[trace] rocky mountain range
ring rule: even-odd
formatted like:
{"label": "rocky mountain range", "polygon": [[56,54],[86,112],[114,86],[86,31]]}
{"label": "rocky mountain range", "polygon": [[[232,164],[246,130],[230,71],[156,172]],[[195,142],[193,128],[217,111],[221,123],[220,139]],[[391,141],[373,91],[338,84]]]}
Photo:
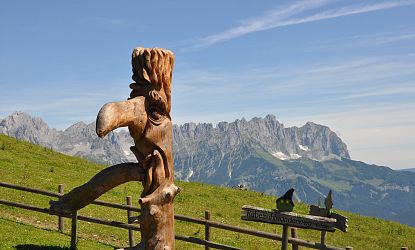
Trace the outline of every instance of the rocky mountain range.
{"label": "rocky mountain range", "polygon": [[80,122],[76,123],[62,131],[51,128],[40,118],[33,118],[27,114],[22,112],[15,112],[0,121],[0,133],[46,147],[65,154],[75,156],[79,156],[101,164],[112,164],[134,160],[133,156],[129,148],[133,142],[129,137],[128,132],[124,131],[117,133],[110,133],[103,140],[96,135],[95,128],[95,123],[87,124]]}
{"label": "rocky mountain range", "polygon": [[[173,152],[176,178],[186,181],[196,181],[226,186],[242,185],[247,188],[273,195],[280,195],[290,188],[295,187],[295,199],[311,204],[316,204],[329,190],[333,190],[334,207],[366,215],[384,218],[415,226],[415,217],[412,216],[415,205],[415,173],[404,171],[395,171],[389,168],[372,165],[350,159],[347,147],[337,135],[327,127],[310,122],[301,127],[284,127],[272,114],[262,118],[254,118],[248,121],[241,119],[230,123],[222,122],[216,125],[190,123],[173,126]],[[51,128],[39,118],[33,118],[23,112],[16,112],[0,121],[0,133],[47,147],[66,154],[80,156],[106,165],[135,160],[129,148],[133,143],[127,131],[123,130],[112,132],[103,139],[96,137],[94,123],[88,124],[79,122],[62,131]]]}
{"label": "rocky mountain range", "polygon": [[[331,159],[350,158],[347,147],[336,134],[327,127],[309,122],[301,128],[294,127],[284,128],[283,124],[279,123],[274,115],[269,115],[264,118],[254,118],[249,121],[242,119],[231,123],[221,122],[215,127],[211,124],[201,124],[189,123],[173,126],[173,145],[174,155],[191,155],[198,152],[192,144],[197,144],[199,148],[214,145],[218,148],[210,148],[219,156],[229,149],[248,142],[257,143],[268,152],[278,158],[284,160],[305,157],[319,161]],[[15,112],[0,121],[0,133],[46,147],[65,154],[82,157],[103,164],[113,164],[136,160],[129,148],[134,143],[127,130],[119,130],[111,133],[103,139],[97,137],[95,130],[95,122],[88,124],[81,122],[76,123],[62,131],[51,128],[40,118],[34,118],[23,112]]]}
{"label": "rocky mountain range", "polygon": [[[350,158],[347,147],[338,136],[327,127],[310,122],[299,128],[295,127],[284,128],[284,125],[277,121],[275,116],[269,115],[264,118],[254,118],[249,121],[242,119],[231,123],[221,122],[215,127],[211,124],[200,124],[188,123],[180,126],[176,125],[173,128],[173,144],[175,164],[179,166],[176,171],[179,178],[187,180],[194,175],[198,175],[203,176],[211,172],[216,170],[218,166],[221,166],[225,156],[231,155],[236,149],[250,145],[254,145],[269,154],[281,160],[287,160],[305,158],[321,161],[333,159]],[[233,170],[230,166],[226,174],[231,180]],[[211,165],[205,165],[210,162],[214,163]],[[205,159],[200,156],[206,155]]]}

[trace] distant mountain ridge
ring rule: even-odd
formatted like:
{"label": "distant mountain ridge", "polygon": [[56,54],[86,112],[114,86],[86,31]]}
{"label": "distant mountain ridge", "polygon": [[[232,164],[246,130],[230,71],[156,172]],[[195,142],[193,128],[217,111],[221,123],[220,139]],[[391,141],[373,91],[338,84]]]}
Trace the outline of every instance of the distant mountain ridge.
{"label": "distant mountain ridge", "polygon": [[294,197],[311,205],[323,200],[329,190],[333,190],[335,207],[361,214],[389,219],[410,225],[415,226],[415,218],[412,211],[415,206],[415,173],[396,171],[386,167],[371,165],[362,162],[351,160],[344,144],[335,134],[326,127],[310,123],[298,128],[285,128],[276,121],[274,117],[268,116],[263,119],[254,118],[250,121],[241,120],[214,128],[209,124],[186,124],[175,128],[173,145],[174,149],[175,175],[180,179],[229,186],[243,185],[247,188],[273,195],[281,195],[291,187],[295,188]]}
{"label": "distant mountain ridge", "polygon": [[[174,153],[184,152],[190,154],[192,153],[185,149],[189,147],[189,143],[214,143],[224,149],[249,141],[257,143],[276,157],[284,160],[304,157],[320,161],[332,159],[350,158],[347,147],[338,136],[327,127],[309,122],[301,128],[294,127],[284,128],[283,124],[279,123],[274,115],[268,115],[264,118],[254,118],[249,121],[243,119],[232,122],[220,122],[216,127],[208,123],[199,124],[189,123],[173,126],[173,143]],[[23,112],[15,112],[0,121],[0,133],[47,147],[66,154],[80,156],[102,164],[112,164],[135,160],[129,148],[134,143],[127,131],[112,132],[103,139],[97,137],[95,131],[95,123],[87,124],[80,122],[74,124],[62,131],[51,128],[40,118],[34,118]]]}
{"label": "distant mountain ridge", "polygon": [[23,112],[15,112],[0,121],[0,133],[16,138],[20,140],[24,140],[46,147],[65,154],[82,157],[101,164],[111,164],[133,160],[134,158],[130,157],[129,145],[133,142],[124,143],[125,138],[128,138],[128,132],[124,131],[117,133],[110,132],[103,140],[96,135],[94,123],[88,124],[81,122],[76,123],[62,131],[51,128],[40,118],[34,118]]}
{"label": "distant mountain ridge", "polygon": [[400,171],[404,171],[413,172],[415,173],[415,168],[408,168],[406,169],[400,169]]}
{"label": "distant mountain ridge", "polygon": [[[197,154],[209,154],[210,159],[223,159],[224,156],[237,148],[249,145],[255,145],[268,153],[281,160],[298,159],[302,157],[320,161],[345,158],[350,159],[346,144],[333,132],[328,127],[309,122],[300,128],[294,127],[285,128],[273,115],[268,115],[264,118],[254,118],[249,121],[242,119],[231,123],[221,122],[215,127],[211,124],[207,123],[203,124],[187,123],[183,125],[174,125],[173,130],[173,141],[174,157],[176,165],[179,164],[180,168],[189,169],[189,172],[184,174],[178,171],[179,178],[186,179],[195,172],[193,170],[193,165],[203,165],[209,159],[203,159],[200,163],[195,160],[200,158]],[[230,168],[227,175],[231,175]],[[207,170],[205,165],[203,171]]]}
{"label": "distant mountain ridge", "polygon": [[[295,188],[294,198],[315,205],[329,190],[333,190],[334,207],[365,215],[380,217],[415,226],[415,218],[412,211],[415,206],[415,173],[404,171],[395,171],[389,168],[377,166],[351,160],[346,146],[338,136],[327,127],[309,122],[303,126],[286,128],[271,115],[264,118],[254,118],[248,121],[241,119],[230,123],[222,122],[216,125],[188,123],[173,126],[173,153],[176,179],[195,181],[227,186],[242,184],[247,188],[274,195],[280,195],[291,187]],[[102,139],[95,135],[95,124],[77,123],[62,131],[49,128],[41,119],[31,117],[23,112],[16,112],[0,121],[0,133],[48,147],[66,154],[80,156],[99,163],[110,164],[136,160],[129,149],[133,142],[127,131],[112,132]]]}

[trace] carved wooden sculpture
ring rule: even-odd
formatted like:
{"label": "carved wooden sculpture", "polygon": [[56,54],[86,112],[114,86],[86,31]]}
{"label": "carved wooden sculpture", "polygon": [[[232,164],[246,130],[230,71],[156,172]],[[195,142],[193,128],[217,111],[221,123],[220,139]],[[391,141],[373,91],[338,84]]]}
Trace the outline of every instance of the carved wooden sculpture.
{"label": "carved wooden sculpture", "polygon": [[174,56],[171,51],[157,48],[151,49],[135,48],[132,55],[132,66],[134,83],[130,84],[131,91],[130,98],[126,101],[107,103],[101,109],[97,117],[96,130],[99,137],[103,137],[116,128],[128,126],[130,134],[134,139],[135,145],[131,149],[139,163],[127,163],[115,165],[100,172],[88,182],[65,195],[58,201],[51,201],[51,208],[58,211],[70,213],[85,206],[113,187],[129,181],[141,181],[143,185],[143,191],[139,200],[142,211],[137,221],[141,224],[141,231],[142,241],[136,248],[143,249],[174,249],[174,222],[173,199],[180,190],[174,183],[174,173],[172,151],[172,124],[170,115],[171,103],[171,84]]}

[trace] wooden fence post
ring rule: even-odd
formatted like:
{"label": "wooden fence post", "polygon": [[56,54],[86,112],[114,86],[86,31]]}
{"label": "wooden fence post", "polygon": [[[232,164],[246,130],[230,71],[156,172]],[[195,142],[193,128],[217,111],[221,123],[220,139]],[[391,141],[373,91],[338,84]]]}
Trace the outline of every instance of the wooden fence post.
{"label": "wooden fence post", "polygon": [[[291,238],[297,238],[297,228],[291,228]],[[292,250],[297,250],[299,249],[298,244],[294,243],[292,243]]]}
{"label": "wooden fence post", "polygon": [[[206,222],[205,227],[205,239],[206,241],[210,241],[210,227]],[[211,214],[209,210],[206,210],[205,213],[205,218],[207,221],[211,219]],[[206,250],[210,249],[206,244],[205,246],[205,250]]]}
{"label": "wooden fence post", "polygon": [[321,231],[321,245],[324,246],[325,246],[326,242],[325,244],[326,238],[326,231]]}
{"label": "wooden fence post", "polygon": [[77,211],[75,211],[72,213],[71,230],[71,244],[70,249],[72,250],[76,250],[77,248],[76,243],[77,245]]}
{"label": "wooden fence post", "polygon": [[[135,246],[135,242],[133,230],[129,229],[128,228],[129,239],[129,243],[130,247],[131,247]],[[126,199],[127,205],[132,206],[132,196],[127,196]],[[127,210],[128,224],[132,224],[130,223],[130,219],[132,216],[132,212],[131,210]]]}
{"label": "wooden fence post", "polygon": [[288,234],[289,226],[285,225],[283,225],[282,240],[282,245],[281,249],[284,250],[288,250]]}
{"label": "wooden fence post", "polygon": [[[64,229],[64,222],[63,217],[59,216],[58,219],[58,231],[62,233],[63,233]],[[63,184],[59,184],[58,187],[58,193],[61,195],[65,194],[64,193],[64,186]]]}

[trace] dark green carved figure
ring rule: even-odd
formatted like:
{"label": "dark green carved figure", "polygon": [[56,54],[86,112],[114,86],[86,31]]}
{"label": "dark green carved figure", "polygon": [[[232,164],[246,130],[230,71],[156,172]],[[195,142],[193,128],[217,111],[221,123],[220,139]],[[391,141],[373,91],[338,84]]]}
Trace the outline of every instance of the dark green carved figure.
{"label": "dark green carved figure", "polygon": [[282,196],[276,200],[276,205],[277,209],[281,212],[291,212],[293,211],[294,205],[292,198],[294,190],[295,189],[291,188]]}

